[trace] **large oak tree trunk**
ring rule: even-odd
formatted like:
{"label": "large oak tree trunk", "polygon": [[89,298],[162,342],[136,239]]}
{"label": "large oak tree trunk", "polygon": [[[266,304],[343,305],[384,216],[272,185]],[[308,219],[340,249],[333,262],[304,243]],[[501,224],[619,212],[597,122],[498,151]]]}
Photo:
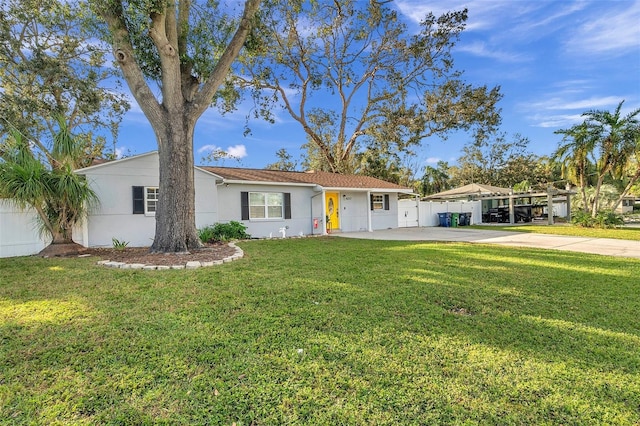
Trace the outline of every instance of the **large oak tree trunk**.
{"label": "large oak tree trunk", "polygon": [[156,131],[159,147],[159,196],[156,214],[156,226],[155,237],[151,248],[151,252],[184,252],[201,247],[195,223],[195,197],[193,144],[194,122],[183,116],[183,120],[163,122]]}
{"label": "large oak tree trunk", "polygon": [[[159,196],[156,214],[156,231],[151,251],[167,253],[184,252],[201,247],[195,224],[195,201],[193,143],[193,136],[196,121],[210,105],[213,98],[228,74],[233,61],[237,58],[252,28],[252,22],[260,4],[260,0],[245,0],[244,10],[235,33],[220,56],[216,58],[212,51],[210,60],[217,63],[203,83],[192,74],[193,64],[187,44],[191,21],[190,10],[194,6],[191,1],[158,2],[133,6],[123,0],[107,2],[94,0],[93,5],[109,27],[116,60],[122,69],[123,75],[134,97],[152,126],[158,143],[159,161]],[[160,101],[146,82],[144,73],[136,56],[143,48],[136,52],[131,41],[142,28],[152,41],[159,60],[157,64],[160,68],[162,95]],[[136,27],[127,17],[132,9],[143,7],[141,14],[148,13],[149,20]],[[133,24],[133,33],[128,32]]]}

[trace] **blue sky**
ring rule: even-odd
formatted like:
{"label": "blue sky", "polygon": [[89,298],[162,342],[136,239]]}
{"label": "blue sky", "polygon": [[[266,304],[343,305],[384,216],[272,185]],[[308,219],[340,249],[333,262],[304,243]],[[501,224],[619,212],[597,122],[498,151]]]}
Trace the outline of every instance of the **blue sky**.
{"label": "blue sky", "polygon": [[[436,14],[467,7],[469,11],[467,26],[454,50],[456,68],[464,71],[465,80],[475,85],[501,86],[502,131],[510,135],[518,133],[531,140],[529,150],[540,155],[548,155],[556,148],[561,138],[553,132],[582,121],[581,114],[588,110],[612,110],[624,99],[623,113],[640,107],[640,0],[606,0],[584,1],[562,0],[497,0],[445,1],[397,0],[392,5],[413,29],[429,10]],[[300,125],[278,110],[275,125],[256,120],[249,123],[253,134],[243,137],[247,105],[241,105],[237,112],[221,116],[214,108],[205,113],[197,123],[194,146],[196,164],[204,164],[203,157],[215,147],[237,157],[238,161],[226,160],[217,164],[226,166],[260,168],[276,160],[275,151],[284,147],[298,160],[300,147],[306,139]],[[137,105],[132,100],[132,108],[123,120],[117,145],[118,151],[127,155],[137,154],[157,149],[152,129]],[[464,135],[456,135],[445,142],[433,137],[423,142],[413,162],[422,171],[424,166],[443,160],[454,163],[462,148],[470,139]]]}

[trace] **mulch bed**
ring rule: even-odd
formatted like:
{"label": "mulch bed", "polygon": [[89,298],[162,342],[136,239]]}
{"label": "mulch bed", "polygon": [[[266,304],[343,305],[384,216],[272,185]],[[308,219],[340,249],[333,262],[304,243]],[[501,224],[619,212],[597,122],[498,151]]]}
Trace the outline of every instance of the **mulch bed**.
{"label": "mulch bed", "polygon": [[148,247],[138,248],[128,247],[122,250],[110,248],[89,248],[83,251],[82,255],[89,255],[98,257],[102,260],[108,260],[116,262],[122,262],[130,264],[138,264],[162,266],[183,265],[190,261],[209,262],[223,259],[236,254],[236,249],[226,244],[210,244],[198,250],[194,250],[188,253],[177,254],[173,253],[168,254],[160,253],[150,253]]}

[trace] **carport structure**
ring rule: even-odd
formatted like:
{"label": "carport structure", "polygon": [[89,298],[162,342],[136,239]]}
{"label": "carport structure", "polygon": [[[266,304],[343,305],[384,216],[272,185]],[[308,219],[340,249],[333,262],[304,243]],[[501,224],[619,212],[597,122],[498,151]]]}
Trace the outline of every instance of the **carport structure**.
{"label": "carport structure", "polygon": [[[502,219],[508,217],[508,223],[514,224],[520,219],[528,221],[533,217],[532,206],[541,207],[547,206],[548,223],[553,225],[553,202],[566,202],[566,217],[569,221],[571,217],[571,196],[576,192],[569,190],[562,190],[550,186],[544,191],[537,190],[515,193],[513,189],[473,183],[428,196],[423,200],[432,201],[450,201],[457,200],[482,201],[483,222],[507,222]],[[539,200],[534,204],[534,200]]]}

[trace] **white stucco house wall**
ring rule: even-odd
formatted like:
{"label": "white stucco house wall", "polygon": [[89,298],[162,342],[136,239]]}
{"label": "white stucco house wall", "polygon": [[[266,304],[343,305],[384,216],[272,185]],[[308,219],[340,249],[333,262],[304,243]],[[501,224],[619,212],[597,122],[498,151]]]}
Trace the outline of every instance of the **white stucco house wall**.
{"label": "white stucco house wall", "polygon": [[[247,231],[253,238],[278,237],[303,235],[318,235],[334,232],[370,231],[398,227],[398,194],[411,194],[411,189],[370,177],[319,172],[288,172],[268,170],[202,166],[195,168],[196,227],[201,228],[208,225],[237,221],[247,226]],[[155,235],[155,208],[159,191],[158,155],[156,151],[77,170],[78,174],[84,175],[101,201],[75,233],[74,240],[90,247],[112,246],[112,238],[128,242],[130,246],[150,246]]]}
{"label": "white stucco house wall", "polygon": [[[99,205],[91,211],[84,222],[74,234],[74,241],[88,247],[103,247],[112,246],[112,238],[128,242],[130,246],[142,247],[151,245],[155,232],[155,214],[154,205],[158,190],[159,178],[159,160],[156,151],[100,164],[77,170],[78,174],[84,175],[99,199]],[[200,227],[216,222],[218,215],[218,205],[216,187],[217,177],[196,167],[194,175],[195,179],[196,226]]]}

